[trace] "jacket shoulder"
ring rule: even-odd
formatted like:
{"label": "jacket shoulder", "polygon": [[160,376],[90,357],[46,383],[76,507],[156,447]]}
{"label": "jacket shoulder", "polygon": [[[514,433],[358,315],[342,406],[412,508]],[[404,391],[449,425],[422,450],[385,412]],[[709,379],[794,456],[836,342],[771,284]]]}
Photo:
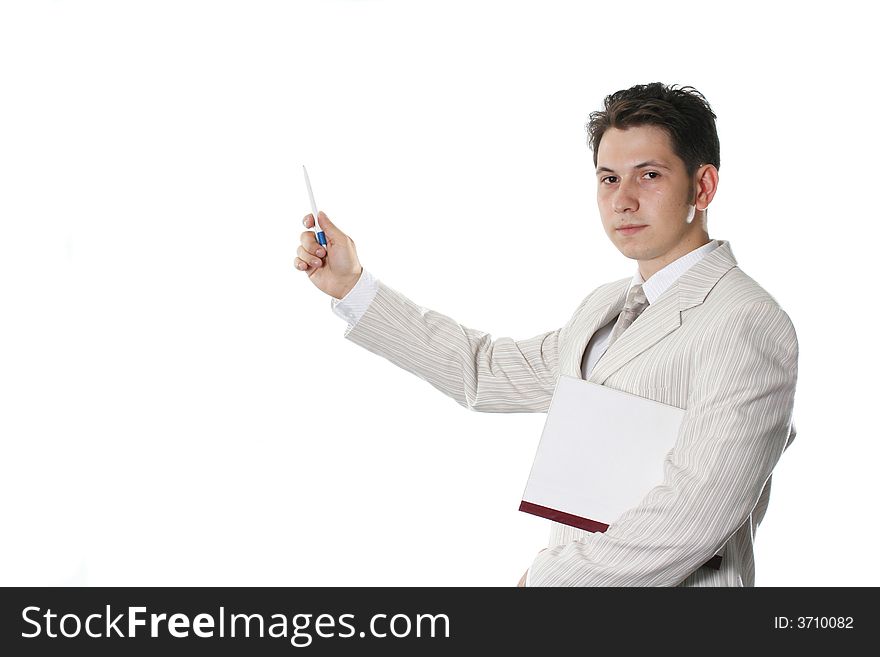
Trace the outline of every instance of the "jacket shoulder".
{"label": "jacket shoulder", "polygon": [[731,312],[736,312],[745,307],[765,304],[785,313],[778,301],[761,285],[737,266],[734,266],[721,277],[705,299],[705,303],[709,304],[717,310],[726,309]]}
{"label": "jacket shoulder", "polygon": [[736,265],[722,276],[707,296],[702,306],[701,315],[709,318],[707,328],[711,332],[727,334],[731,326],[740,326],[744,329],[779,332],[785,336],[784,340],[797,344],[796,330],[789,316],[776,299],[756,281]]}

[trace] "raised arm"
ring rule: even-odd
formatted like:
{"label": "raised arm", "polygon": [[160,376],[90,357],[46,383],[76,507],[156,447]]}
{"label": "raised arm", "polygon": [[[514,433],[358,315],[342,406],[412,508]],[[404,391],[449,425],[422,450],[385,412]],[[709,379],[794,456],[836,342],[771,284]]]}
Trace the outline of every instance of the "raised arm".
{"label": "raised arm", "polygon": [[[311,230],[302,234],[296,266],[307,273],[314,284],[341,304],[335,307],[349,306],[349,323],[345,337],[421,378],[466,408],[488,412],[544,412],[548,409],[558,374],[558,344],[565,327],[522,340],[504,337],[494,340],[488,333],[465,327],[446,315],[421,307],[400,293],[371,277],[360,264],[352,241],[323,213],[319,213],[319,222],[328,240],[327,253],[318,245]],[[307,228],[314,226],[314,218],[308,214],[303,221]],[[358,299],[349,302],[349,295]]]}
{"label": "raised arm", "polygon": [[346,330],[345,337],[421,378],[466,408],[484,412],[547,412],[558,374],[558,345],[562,329],[546,332],[527,339],[517,340],[507,337],[493,339],[490,334],[463,326],[448,316],[419,306],[397,291],[378,281],[374,298],[357,322]]}

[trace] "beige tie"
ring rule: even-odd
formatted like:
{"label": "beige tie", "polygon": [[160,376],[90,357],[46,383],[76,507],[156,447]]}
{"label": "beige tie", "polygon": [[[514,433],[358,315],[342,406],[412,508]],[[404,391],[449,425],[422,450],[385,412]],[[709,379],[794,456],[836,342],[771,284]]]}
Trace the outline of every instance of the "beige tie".
{"label": "beige tie", "polygon": [[640,283],[631,287],[629,291],[622,311],[619,316],[610,336],[605,350],[606,352],[617,338],[630,326],[649,304]]}

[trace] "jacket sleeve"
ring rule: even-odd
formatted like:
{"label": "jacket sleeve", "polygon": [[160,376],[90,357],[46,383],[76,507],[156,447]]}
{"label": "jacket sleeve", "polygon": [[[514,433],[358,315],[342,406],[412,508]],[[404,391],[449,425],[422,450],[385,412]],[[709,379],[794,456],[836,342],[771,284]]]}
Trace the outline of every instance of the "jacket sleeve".
{"label": "jacket sleeve", "polygon": [[354,326],[347,327],[346,338],[421,378],[468,409],[485,412],[547,412],[558,375],[558,354],[560,340],[566,328],[546,332],[528,339],[518,340],[504,337],[493,340],[490,334],[463,326],[445,315],[419,306],[400,293],[379,281],[379,289],[370,305]]}
{"label": "jacket sleeve", "polygon": [[650,490],[637,506],[625,512],[603,533],[595,533],[539,553],[530,567],[530,586],[675,586],[684,580],[721,548],[749,517],[788,440],[797,374],[798,347],[795,331],[786,313],[775,304],[763,302],[739,309],[722,320],[694,348],[694,366],[685,414],[676,443],[664,459],[664,482]]}

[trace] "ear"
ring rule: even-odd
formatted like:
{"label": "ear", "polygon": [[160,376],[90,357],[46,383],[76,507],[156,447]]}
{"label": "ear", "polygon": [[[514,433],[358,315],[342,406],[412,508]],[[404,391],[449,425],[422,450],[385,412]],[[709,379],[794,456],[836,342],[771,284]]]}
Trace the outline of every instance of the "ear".
{"label": "ear", "polygon": [[696,191],[694,203],[697,211],[705,210],[709,205],[713,199],[717,189],[719,177],[717,168],[711,164],[703,164],[695,173],[695,189]]}

